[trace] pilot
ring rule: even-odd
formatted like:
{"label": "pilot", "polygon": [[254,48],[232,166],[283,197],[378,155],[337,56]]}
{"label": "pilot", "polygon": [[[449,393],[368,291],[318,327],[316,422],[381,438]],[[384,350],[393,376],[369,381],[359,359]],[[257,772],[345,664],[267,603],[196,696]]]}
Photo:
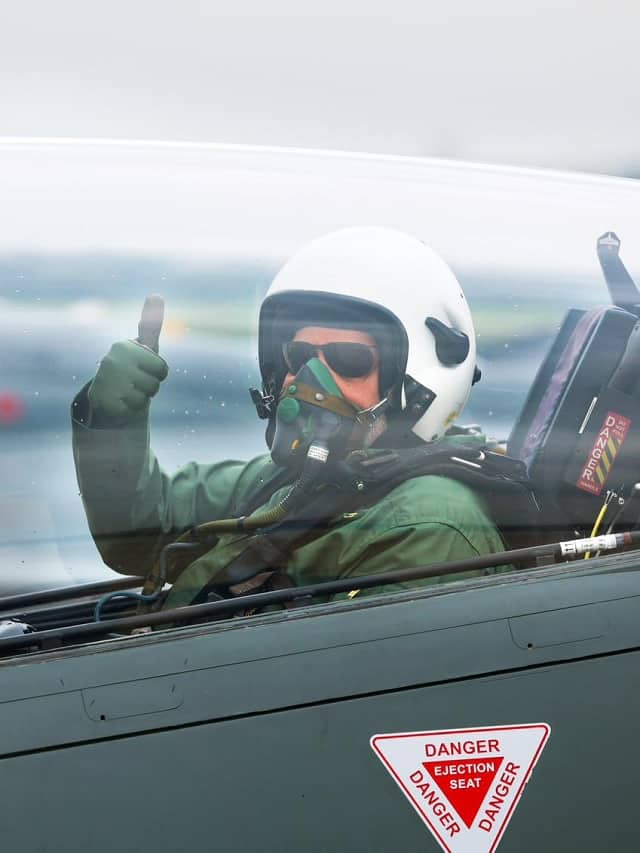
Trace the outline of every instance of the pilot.
{"label": "pilot", "polygon": [[[263,390],[252,392],[259,415],[267,421],[266,438],[270,452],[248,462],[228,460],[210,464],[189,463],[171,476],[163,471],[149,445],[148,408],[169,370],[156,349],[161,321],[143,317],[141,338],[115,343],[72,406],[74,456],[80,489],[90,528],[105,563],[120,573],[148,576],[147,593],[169,580],[171,587],[162,604],[169,608],[205,601],[213,589],[226,595],[347,578],[354,580],[349,598],[403,588],[406,584],[359,589],[358,576],[467,558],[504,550],[504,543],[478,492],[454,477],[433,474],[411,462],[421,450],[453,451],[458,444],[483,443],[484,436],[453,428],[477,375],[474,332],[469,308],[458,281],[443,260],[419,240],[388,228],[346,228],[315,240],[295,253],[276,275],[260,308],[258,348]],[[158,572],[164,547],[178,541],[192,544],[165,562],[162,577]],[[462,575],[445,575],[410,581],[413,586],[449,581]],[[485,569],[474,574],[490,574],[501,569]]]}

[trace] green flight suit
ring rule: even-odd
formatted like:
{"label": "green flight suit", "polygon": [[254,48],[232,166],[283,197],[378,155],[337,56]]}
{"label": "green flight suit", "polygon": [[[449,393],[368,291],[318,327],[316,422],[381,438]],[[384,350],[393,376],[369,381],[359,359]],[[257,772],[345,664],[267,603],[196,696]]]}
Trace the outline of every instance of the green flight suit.
{"label": "green flight suit", "polygon": [[[149,445],[149,432],[146,417],[125,428],[90,428],[83,423],[86,404],[81,393],[72,406],[74,455],[79,485],[91,532],[106,564],[122,574],[147,575],[163,547],[187,529],[210,520],[237,516],[238,505],[278,471],[268,454],[247,462],[227,461],[215,464],[189,463],[170,477],[162,471]],[[477,495],[468,486],[449,478],[427,475],[407,480],[371,506],[334,518],[318,536],[291,549],[285,569],[297,586],[351,576],[357,590],[357,576],[444,561],[456,561],[503,550],[505,545]],[[192,602],[205,586],[246,547],[246,535],[235,533],[221,536],[214,548],[192,562],[175,580],[164,607],[180,606]],[[466,576],[455,575],[430,578],[361,592],[359,596],[385,590],[432,585]],[[273,494],[267,505],[274,505],[289,489],[286,485]],[[469,573],[472,577],[506,570],[501,568]]]}

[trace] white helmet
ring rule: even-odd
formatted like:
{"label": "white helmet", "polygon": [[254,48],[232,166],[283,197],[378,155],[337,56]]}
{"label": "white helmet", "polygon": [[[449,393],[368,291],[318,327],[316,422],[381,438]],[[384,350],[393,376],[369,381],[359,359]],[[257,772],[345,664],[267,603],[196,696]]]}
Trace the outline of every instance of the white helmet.
{"label": "white helmet", "polygon": [[303,325],[359,327],[371,333],[379,345],[381,370],[380,395],[389,400],[388,419],[391,426],[397,420],[426,442],[440,437],[462,411],[478,373],[476,369],[476,341],[470,310],[458,281],[444,261],[421,241],[398,231],[379,227],[356,227],[333,232],[311,242],[293,255],[276,275],[261,306],[259,324],[259,359],[264,394],[277,396],[286,372],[281,347]]}

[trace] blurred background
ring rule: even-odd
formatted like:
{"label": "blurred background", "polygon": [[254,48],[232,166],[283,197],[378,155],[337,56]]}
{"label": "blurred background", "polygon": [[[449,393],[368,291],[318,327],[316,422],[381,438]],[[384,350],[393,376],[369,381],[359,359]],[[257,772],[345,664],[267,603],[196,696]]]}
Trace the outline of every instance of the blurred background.
{"label": "blurred background", "polygon": [[[494,438],[505,439],[566,310],[609,301],[595,255],[595,239],[610,228],[620,234],[627,265],[640,278],[640,184],[571,175],[572,170],[640,178],[640,116],[634,63],[640,8],[626,3],[512,2],[324,2],[320,4],[122,0],[99,4],[68,0],[4,2],[0,41],[0,594],[104,577],[106,572],[89,536],[71,459],[69,406],[113,341],[134,336],[144,295],[160,291],[168,302],[161,346],[171,372],[152,408],[153,446],[168,473],[192,460],[205,462],[264,453],[263,425],[256,418],[246,388],[258,382],[255,340],[257,308],[277,268],[301,243],[337,227],[367,224],[394,226],[422,238],[443,255],[460,279],[473,310],[484,377],[473,393],[463,422],[478,421]],[[537,175],[456,165],[463,161],[569,170],[566,175]],[[444,162],[251,149],[264,146],[448,159]]]}
{"label": "blurred background", "polygon": [[505,0],[438,2],[431,0],[325,0],[320,4],[288,0],[233,0],[111,0],[107,4],[74,0],[4,2],[0,32],[0,136],[44,136],[167,139],[311,147],[451,158],[640,176],[640,115],[637,76],[637,36],[640,25],[640,6],[628,0],[594,1],[538,0],[528,3]]}

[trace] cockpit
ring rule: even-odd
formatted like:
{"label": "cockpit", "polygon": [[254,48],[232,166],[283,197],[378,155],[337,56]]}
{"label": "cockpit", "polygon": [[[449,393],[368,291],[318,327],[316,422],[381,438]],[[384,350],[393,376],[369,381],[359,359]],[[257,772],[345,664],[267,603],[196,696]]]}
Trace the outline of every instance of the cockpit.
{"label": "cockpit", "polygon": [[[632,181],[401,158],[217,146],[8,142],[0,144],[0,178],[7,199],[0,234],[2,282],[0,421],[3,485],[0,530],[0,655],[9,656],[99,641],[123,641],[146,633],[248,618],[301,618],[315,603],[347,609],[380,606],[387,600],[438,595],[479,585],[513,583],[536,572],[573,572],[615,565],[615,555],[637,546],[640,480],[637,438],[640,293],[640,185]],[[358,421],[336,392],[335,373],[372,369],[365,352],[382,341],[301,339],[299,323],[290,328],[283,357],[297,381],[265,383],[270,361],[257,333],[257,314],[279,270],[300,247],[328,233],[362,227],[394,230],[429,245],[452,270],[467,300],[476,338],[467,404],[449,403],[442,427],[409,442],[409,415],[400,445],[376,442],[341,456],[318,501],[309,489],[310,476],[353,435],[354,419],[371,431],[385,411],[377,400]],[[110,459],[118,432],[108,423],[100,444],[82,448],[98,472],[91,482],[76,477],[72,455],[72,420],[85,427],[86,389],[113,340],[138,341],[152,354],[155,343],[136,325],[148,294],[162,294],[164,313],[159,351],[169,370],[149,408],[153,455],[147,474],[159,506],[167,487],[154,465],[169,473],[175,492],[192,476],[194,509],[185,521],[169,500],[156,518],[146,504],[130,510],[106,487],[110,477],[139,491],[143,473],[125,448],[116,474]],[[407,489],[421,476],[457,483],[448,499],[457,507],[472,492],[500,532],[501,544],[456,549],[413,545],[405,562],[389,557],[379,543],[407,539],[414,522],[396,502],[377,516],[366,513],[394,488]],[[438,318],[428,326],[441,348],[444,381],[436,391],[412,377],[385,405],[420,417],[451,388],[458,341]],[[251,468],[256,490],[246,488],[239,466],[265,453],[274,443],[283,455],[304,448],[306,464],[287,479],[267,461]],[[239,569],[218,583],[187,586],[185,569],[196,579],[220,538]],[[397,301],[393,316],[416,313],[436,279],[425,273]],[[200,508],[208,481],[198,479],[206,462],[223,484],[212,516]],[[298,580],[280,571],[293,535],[302,555]],[[356,572],[325,569],[346,561],[348,530],[359,547]],[[322,547],[312,548],[317,505],[322,505],[328,538]],[[249,558],[233,551],[246,532],[257,531]],[[333,315],[321,314],[320,327],[342,329]],[[401,283],[387,275],[380,287],[399,292]],[[273,323],[292,321],[275,310]],[[322,290],[322,268],[311,294]],[[388,511],[400,519],[387,530]]]}

